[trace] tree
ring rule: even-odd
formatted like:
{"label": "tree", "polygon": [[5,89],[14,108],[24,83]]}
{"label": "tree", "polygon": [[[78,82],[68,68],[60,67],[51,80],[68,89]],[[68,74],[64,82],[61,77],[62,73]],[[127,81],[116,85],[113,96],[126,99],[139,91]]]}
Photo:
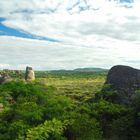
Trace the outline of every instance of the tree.
{"label": "tree", "polygon": [[63,134],[63,133],[66,128],[67,123],[56,119],[52,119],[54,120],[47,120],[43,123],[45,124],[38,125],[37,127],[32,128],[28,130],[27,135],[25,139],[26,140],[65,140],[65,138]]}

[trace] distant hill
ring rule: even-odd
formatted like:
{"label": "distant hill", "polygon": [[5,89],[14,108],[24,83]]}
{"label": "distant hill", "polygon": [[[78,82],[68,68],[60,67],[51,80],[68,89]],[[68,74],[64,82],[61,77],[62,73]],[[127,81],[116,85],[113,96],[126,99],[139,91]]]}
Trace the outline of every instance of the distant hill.
{"label": "distant hill", "polygon": [[109,71],[107,69],[99,68],[76,68],[78,69],[74,69],[73,71],[86,72],[96,72]]}

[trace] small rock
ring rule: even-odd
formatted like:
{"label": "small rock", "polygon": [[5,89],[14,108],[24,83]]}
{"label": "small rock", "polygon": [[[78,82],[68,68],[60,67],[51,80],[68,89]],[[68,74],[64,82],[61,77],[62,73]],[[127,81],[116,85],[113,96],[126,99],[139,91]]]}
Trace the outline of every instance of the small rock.
{"label": "small rock", "polygon": [[0,78],[0,84],[1,84],[12,81],[12,78],[8,75],[1,75]]}

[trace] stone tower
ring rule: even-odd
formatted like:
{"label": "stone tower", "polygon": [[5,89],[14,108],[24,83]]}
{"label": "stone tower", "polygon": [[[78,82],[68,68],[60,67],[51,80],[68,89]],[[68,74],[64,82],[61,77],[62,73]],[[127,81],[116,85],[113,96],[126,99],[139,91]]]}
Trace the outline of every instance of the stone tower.
{"label": "stone tower", "polygon": [[34,81],[35,79],[35,74],[32,68],[33,67],[28,67],[27,65],[26,69],[25,78],[26,81]]}

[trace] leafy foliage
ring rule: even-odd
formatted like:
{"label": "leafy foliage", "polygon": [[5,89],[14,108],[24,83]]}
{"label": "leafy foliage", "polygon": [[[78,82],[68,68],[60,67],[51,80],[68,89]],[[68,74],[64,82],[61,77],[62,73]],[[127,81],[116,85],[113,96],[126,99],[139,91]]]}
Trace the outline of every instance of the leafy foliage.
{"label": "leafy foliage", "polygon": [[110,85],[106,85],[102,88],[103,84],[105,80],[105,74],[97,73],[69,73],[70,74],[64,73],[52,72],[54,73],[46,73],[45,77],[49,79],[42,78],[42,73],[38,73],[38,79],[34,82],[26,82],[22,80],[17,80],[7,83],[0,85],[0,103],[3,108],[0,112],[0,140],[101,140],[105,139],[118,140],[140,140],[140,135],[139,133],[140,129],[140,92],[139,90],[134,94],[132,104],[133,105],[129,106],[118,104],[113,100],[117,100],[116,94],[117,92]]}
{"label": "leafy foliage", "polygon": [[26,140],[44,140],[48,139],[52,140],[54,139],[61,140],[65,140],[65,136],[64,138],[63,133],[66,128],[66,125],[68,125],[64,122],[58,121],[60,120],[52,119],[54,120],[45,121],[44,124],[42,124],[36,127],[32,128],[28,130],[27,135],[25,139]]}

